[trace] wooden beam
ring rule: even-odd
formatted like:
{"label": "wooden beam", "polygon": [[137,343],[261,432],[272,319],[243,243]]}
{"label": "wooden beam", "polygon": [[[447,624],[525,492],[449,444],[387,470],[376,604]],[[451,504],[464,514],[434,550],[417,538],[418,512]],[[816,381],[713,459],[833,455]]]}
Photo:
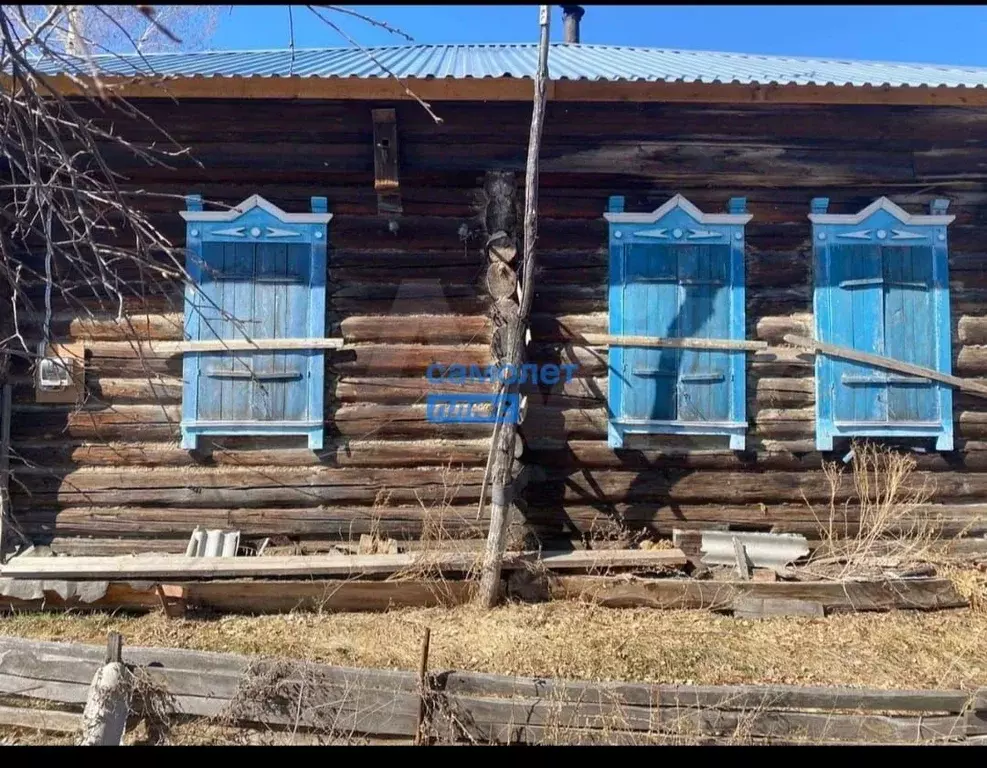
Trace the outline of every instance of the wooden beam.
{"label": "wooden beam", "polygon": [[263,339],[180,341],[158,341],[146,342],[140,346],[152,354],[165,355],[192,352],[257,351],[280,350],[339,349],[345,344],[342,338],[300,338],[298,339]]}
{"label": "wooden beam", "polygon": [[679,338],[666,338],[635,336],[615,336],[607,335],[585,334],[586,343],[591,346],[619,346],[657,348],[713,350],[738,351],[736,350],[754,351],[768,349],[768,343],[763,341],[747,340],[713,339],[683,337]]}
{"label": "wooden beam", "polygon": [[577,599],[616,608],[704,609],[729,612],[738,598],[778,598],[803,600],[822,604],[828,612],[888,611],[894,609],[935,610],[968,606],[949,579],[911,579],[859,582],[798,582],[706,581],[691,579],[646,579],[618,580],[607,577],[565,575],[553,579],[549,586],[550,598],[555,599]]}
{"label": "wooden beam", "polygon": [[[535,75],[532,119],[530,126],[526,166],[523,231],[524,237],[521,274],[523,282],[518,291],[519,299],[518,316],[506,325],[505,359],[516,371],[520,369],[530,332],[528,326],[534,294],[534,282],[536,271],[535,245],[537,240],[539,159],[547,96],[550,17],[549,6],[541,5],[539,9],[539,28],[538,65]],[[512,469],[515,457],[518,425],[514,420],[498,419],[491,442],[491,459],[487,467],[492,483],[492,499],[490,507],[490,521],[477,594],[478,603],[488,609],[494,608],[499,598],[503,558],[507,544],[507,532],[514,487]],[[484,487],[488,477],[485,472]]]}
{"label": "wooden beam", "polygon": [[909,375],[917,376],[939,382],[968,393],[987,398],[987,386],[937,371],[933,369],[898,360],[888,357],[860,351],[851,348],[835,345],[796,335],[786,334],[783,338],[786,343],[809,351],[877,367]]}
{"label": "wooden beam", "polygon": [[377,194],[379,215],[396,215],[402,212],[398,173],[398,144],[396,120],[396,113],[394,109],[374,109],[372,113],[374,140],[375,188]]}
{"label": "wooden beam", "polygon": [[[959,87],[906,87],[811,85],[775,85],[665,82],[633,82],[559,80],[548,83],[547,94],[552,101],[575,102],[628,102],[748,104],[752,103],[837,105],[854,104],[979,107],[987,106],[987,89]],[[173,99],[180,98],[257,99],[291,99],[408,101],[413,99],[403,85],[390,78],[256,77],[154,77],[136,78],[105,76],[100,79],[107,92],[123,98]],[[414,94],[427,101],[531,101],[533,89],[532,79],[520,78],[407,78],[402,81]],[[57,92],[65,96],[79,96],[93,92],[66,76],[54,76],[47,80]],[[9,87],[9,79],[0,78],[1,82]]]}
{"label": "wooden beam", "polygon": [[11,513],[9,490],[9,480],[10,474],[9,465],[10,431],[11,412],[13,395],[11,383],[5,383],[0,391],[0,566],[6,562],[6,551],[7,521]]}
{"label": "wooden beam", "polygon": [[[20,578],[97,580],[102,579],[162,579],[167,580],[264,577],[390,575],[410,570],[467,572],[476,565],[478,554],[467,552],[413,552],[381,555],[336,555],[188,558],[173,556],[120,557],[22,558],[13,560],[0,570],[2,577]],[[510,569],[539,564],[551,570],[586,570],[615,567],[653,567],[685,565],[687,561],[680,549],[663,550],[619,550],[511,553],[505,559],[503,567]]]}
{"label": "wooden beam", "polygon": [[77,733],[81,726],[81,715],[77,713],[65,712],[54,710],[41,710],[23,707],[0,706],[0,726],[20,728],[50,732]]}

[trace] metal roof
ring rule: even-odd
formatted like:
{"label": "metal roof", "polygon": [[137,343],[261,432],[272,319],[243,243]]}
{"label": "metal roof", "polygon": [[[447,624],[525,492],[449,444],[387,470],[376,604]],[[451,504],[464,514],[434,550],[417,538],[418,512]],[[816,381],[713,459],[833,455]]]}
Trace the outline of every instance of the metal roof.
{"label": "metal roof", "polygon": [[[599,45],[557,44],[552,44],[549,59],[550,78],[558,80],[765,84],[788,85],[978,87],[987,86],[987,68],[908,63],[893,63]],[[525,44],[437,44],[358,48],[286,49],[259,51],[214,51],[93,56],[98,70],[107,75],[152,75],[217,78],[280,77],[333,78],[384,78],[393,74],[403,78],[489,78],[530,79],[536,67],[537,45]],[[45,73],[88,73],[91,65],[79,62],[78,68],[65,57],[40,64]]]}

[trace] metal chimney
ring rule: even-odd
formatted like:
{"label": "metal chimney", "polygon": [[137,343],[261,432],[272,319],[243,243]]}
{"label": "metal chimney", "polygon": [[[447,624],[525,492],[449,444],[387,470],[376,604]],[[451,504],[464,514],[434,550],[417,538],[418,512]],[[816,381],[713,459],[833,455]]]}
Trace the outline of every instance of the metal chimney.
{"label": "metal chimney", "polygon": [[580,21],[585,12],[581,6],[577,5],[562,5],[563,14],[564,42],[568,44],[578,44],[580,41]]}

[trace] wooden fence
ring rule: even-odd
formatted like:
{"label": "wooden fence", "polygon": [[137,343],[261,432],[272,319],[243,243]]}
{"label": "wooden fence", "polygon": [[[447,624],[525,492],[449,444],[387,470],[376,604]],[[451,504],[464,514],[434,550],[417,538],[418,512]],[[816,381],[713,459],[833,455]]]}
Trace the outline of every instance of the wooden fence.
{"label": "wooden fence", "polygon": [[[423,687],[418,674],[409,671],[339,668],[319,664],[175,649],[124,647],[123,658],[176,719],[204,718],[241,727],[280,729],[300,734],[323,734],[342,741],[357,737],[412,738],[422,716],[429,743],[634,743],[779,742],[900,743],[953,742],[976,743],[987,731],[987,690],[904,691],[794,686],[693,686],[565,681],[454,671],[430,672]],[[0,708],[0,725],[71,731],[106,649],[98,646],[0,638],[0,692],[9,704]],[[47,710],[29,708],[33,699],[49,702]]]}

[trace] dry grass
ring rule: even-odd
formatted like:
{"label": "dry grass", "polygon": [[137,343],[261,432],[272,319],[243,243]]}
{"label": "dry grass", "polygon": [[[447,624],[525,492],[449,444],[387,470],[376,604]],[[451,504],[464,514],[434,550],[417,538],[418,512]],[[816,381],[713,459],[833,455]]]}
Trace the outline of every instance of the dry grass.
{"label": "dry grass", "polygon": [[[92,614],[21,614],[0,620],[0,633],[43,639],[104,644],[107,631],[121,631],[128,645],[166,646],[270,656],[360,667],[415,669],[419,659],[422,627],[431,627],[430,668],[434,671],[450,668],[526,676],[694,684],[772,684],[865,686],[892,689],[921,688],[976,688],[987,685],[987,613],[973,610],[844,615],[815,619],[738,620],[701,611],[616,610],[576,603],[552,603],[537,605],[507,605],[486,613],[467,607],[399,610],[381,614],[291,614],[279,616],[168,620],[160,614],[127,617]],[[331,723],[324,733],[295,733],[291,730],[247,731],[223,722],[170,723],[168,744],[229,744],[352,743],[352,734],[336,734]],[[610,733],[599,729],[582,733],[572,728],[560,699],[558,718],[548,718],[542,743],[618,743],[627,738],[617,713]],[[663,721],[654,743],[696,743],[694,711],[683,711],[681,720]],[[275,664],[273,672],[258,683],[292,699],[298,694],[290,677]],[[4,729],[0,735],[19,743],[59,743],[59,737]],[[751,741],[743,725],[758,712],[733,713],[737,721],[728,740],[738,744]],[[127,740],[150,744],[156,740],[143,723]],[[257,701],[253,688],[246,688],[247,699]]]}
{"label": "dry grass", "polygon": [[43,639],[103,644],[108,630],[121,631],[128,645],[147,645],[282,656],[348,666],[417,669],[423,626],[432,628],[430,667],[567,678],[705,684],[728,683],[770,683],[872,686],[882,688],[976,687],[987,683],[987,614],[967,609],[947,612],[838,615],[820,619],[781,618],[757,621],[738,620],[701,611],[616,610],[575,603],[550,603],[538,605],[507,605],[486,613],[465,607],[398,610],[381,614],[294,614],[256,617],[226,616],[213,619],[168,620],[159,613],[140,616],[25,614],[0,619],[0,633]]}

